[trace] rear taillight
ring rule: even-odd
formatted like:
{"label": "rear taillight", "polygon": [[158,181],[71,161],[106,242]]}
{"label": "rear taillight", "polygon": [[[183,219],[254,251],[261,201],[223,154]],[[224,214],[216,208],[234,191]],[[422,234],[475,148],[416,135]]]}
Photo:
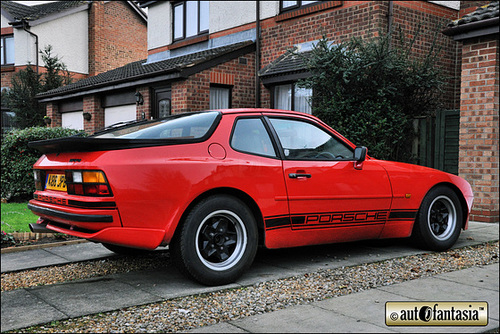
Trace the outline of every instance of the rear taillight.
{"label": "rear taillight", "polygon": [[104,174],[102,171],[69,170],[68,169],[65,173],[67,188],[67,193],[72,195],[93,196],[110,196],[112,195],[110,187]]}
{"label": "rear taillight", "polygon": [[44,189],[45,173],[41,170],[36,170],[35,168],[34,173],[35,189],[38,190],[42,190]]}

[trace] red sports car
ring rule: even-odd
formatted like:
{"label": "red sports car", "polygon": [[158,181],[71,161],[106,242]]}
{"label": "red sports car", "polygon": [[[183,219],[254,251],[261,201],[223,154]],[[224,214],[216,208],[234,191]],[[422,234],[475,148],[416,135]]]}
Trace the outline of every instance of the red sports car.
{"label": "red sports car", "polygon": [[455,243],[462,229],[466,229],[473,198],[470,185],[460,177],[420,166],[378,160],[368,156],[366,147],[357,147],[320,120],[304,113],[263,109],[229,109],[182,114],[159,120],[136,122],[112,128],[88,137],[71,137],[30,143],[44,154],[34,166],[36,190],[28,207],[41,218],[31,226],[33,231],[54,231],[98,242],[118,253],[149,250],[168,244],[174,259],[185,273],[200,282],[211,285],[235,281],[251,265],[259,244],[269,248],[277,248],[372,239],[412,237],[422,247],[432,250],[445,250]]}

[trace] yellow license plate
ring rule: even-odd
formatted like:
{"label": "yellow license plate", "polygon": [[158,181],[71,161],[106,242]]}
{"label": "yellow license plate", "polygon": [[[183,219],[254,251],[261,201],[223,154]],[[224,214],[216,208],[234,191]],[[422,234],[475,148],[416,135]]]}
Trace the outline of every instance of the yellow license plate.
{"label": "yellow license plate", "polygon": [[50,190],[63,191],[67,191],[67,187],[65,177],[65,175],[61,174],[48,174],[47,176],[46,185],[45,189]]}

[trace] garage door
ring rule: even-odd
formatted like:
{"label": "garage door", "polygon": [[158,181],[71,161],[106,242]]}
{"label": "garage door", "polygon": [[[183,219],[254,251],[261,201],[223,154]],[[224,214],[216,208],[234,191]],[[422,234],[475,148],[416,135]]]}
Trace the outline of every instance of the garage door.
{"label": "garage door", "polygon": [[135,103],[130,105],[124,105],[120,106],[108,107],[104,109],[105,119],[105,127],[112,125],[116,123],[129,121],[136,120],[136,107]]}
{"label": "garage door", "polygon": [[62,113],[62,127],[65,128],[69,128],[78,130],[82,130],[84,129],[83,118],[83,111],[76,111],[74,112],[70,112]]}

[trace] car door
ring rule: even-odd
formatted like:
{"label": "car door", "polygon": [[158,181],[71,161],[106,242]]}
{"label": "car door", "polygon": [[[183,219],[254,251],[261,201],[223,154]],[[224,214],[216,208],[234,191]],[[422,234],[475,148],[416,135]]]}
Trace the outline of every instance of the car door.
{"label": "car door", "polygon": [[301,232],[294,237],[299,239],[298,244],[308,244],[355,240],[378,237],[388,217],[392,196],[390,184],[386,171],[374,160],[368,159],[363,162],[362,168],[356,168],[353,156],[353,148],[327,129],[309,119],[274,117],[268,117],[269,121],[274,130],[282,151],[284,176],[287,190],[292,230]]}

